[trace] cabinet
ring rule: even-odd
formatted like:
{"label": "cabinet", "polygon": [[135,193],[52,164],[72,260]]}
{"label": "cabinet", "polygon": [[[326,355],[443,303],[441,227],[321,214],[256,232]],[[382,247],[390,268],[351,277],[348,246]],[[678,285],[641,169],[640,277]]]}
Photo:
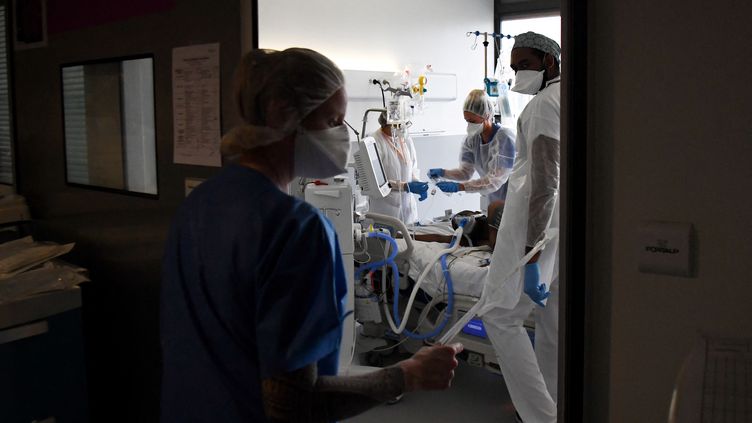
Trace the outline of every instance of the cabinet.
{"label": "cabinet", "polygon": [[0,305],[0,422],[7,423],[53,422],[59,423],[88,421],[84,350],[81,320],[81,289],[75,288],[36,295],[17,301]]}

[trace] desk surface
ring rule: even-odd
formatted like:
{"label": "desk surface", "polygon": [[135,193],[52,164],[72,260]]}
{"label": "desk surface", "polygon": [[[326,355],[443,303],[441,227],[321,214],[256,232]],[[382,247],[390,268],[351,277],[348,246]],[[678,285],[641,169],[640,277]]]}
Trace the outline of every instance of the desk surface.
{"label": "desk surface", "polygon": [[53,291],[35,295],[16,301],[4,304],[0,304],[0,330],[47,318],[54,315],[81,307],[81,291],[77,286],[66,290]]}

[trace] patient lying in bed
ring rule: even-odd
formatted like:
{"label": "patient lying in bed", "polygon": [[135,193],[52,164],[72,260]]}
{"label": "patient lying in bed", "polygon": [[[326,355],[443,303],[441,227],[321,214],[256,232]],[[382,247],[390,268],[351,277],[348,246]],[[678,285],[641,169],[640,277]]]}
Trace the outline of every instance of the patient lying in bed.
{"label": "patient lying in bed", "polygon": [[[453,253],[448,256],[446,262],[453,281],[455,294],[461,294],[476,297],[480,297],[492,254],[492,250],[487,246],[479,246],[477,247],[461,247]],[[447,249],[448,244],[433,242],[414,241],[412,253],[407,260],[409,265],[407,274],[413,281],[417,281],[420,275],[427,266],[431,266],[432,270],[428,272],[421,287],[428,294],[433,297],[445,293],[445,282],[440,261],[434,260],[441,250]],[[401,249],[405,247],[404,240],[400,239],[396,241]]]}
{"label": "patient lying in bed", "polygon": [[[469,232],[466,225],[464,235],[460,245],[463,246],[478,246],[485,245],[493,249],[496,241],[497,233],[504,207],[504,201],[496,201],[489,204],[488,213],[488,217],[478,212],[466,210],[456,214],[452,218],[452,226],[455,230],[462,219],[469,219]],[[452,235],[434,234],[415,234],[414,239],[418,241],[446,243],[450,243]]]}
{"label": "patient lying in bed", "polygon": [[[452,219],[452,226],[456,228],[461,218],[472,217],[469,231],[460,243],[461,247],[447,257],[447,265],[453,280],[455,293],[476,297],[480,296],[489,266],[503,209],[504,203],[500,201],[489,204],[489,218],[477,212],[466,211],[456,214]],[[437,234],[415,234],[412,253],[408,259],[409,267],[408,276],[416,281],[426,267],[431,265],[432,269],[427,275],[421,287],[430,295],[434,296],[444,294],[445,284],[440,262],[434,260],[441,251],[447,248],[452,236]],[[404,241],[399,239],[400,249],[404,249]]]}

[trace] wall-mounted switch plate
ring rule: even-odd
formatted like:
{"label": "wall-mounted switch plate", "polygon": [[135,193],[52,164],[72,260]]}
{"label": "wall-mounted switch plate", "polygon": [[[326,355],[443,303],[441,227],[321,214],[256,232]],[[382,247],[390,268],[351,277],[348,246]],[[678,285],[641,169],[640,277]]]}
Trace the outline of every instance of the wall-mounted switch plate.
{"label": "wall-mounted switch plate", "polygon": [[639,272],[691,277],[694,273],[693,259],[694,255],[693,226],[689,223],[665,222],[644,222],[639,229],[640,241]]}

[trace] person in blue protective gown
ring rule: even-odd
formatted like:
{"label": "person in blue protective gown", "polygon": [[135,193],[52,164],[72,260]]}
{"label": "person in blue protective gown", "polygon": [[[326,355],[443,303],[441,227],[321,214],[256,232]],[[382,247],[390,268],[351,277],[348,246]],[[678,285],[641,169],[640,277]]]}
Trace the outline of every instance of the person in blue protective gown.
{"label": "person in blue protective gown", "polygon": [[[515,157],[515,135],[511,130],[502,127],[493,121],[493,103],[483,90],[475,89],[468,94],[463,105],[463,116],[467,123],[467,134],[460,155],[460,167],[453,169],[434,168],[429,170],[428,175],[432,179],[446,178],[436,184],[443,192],[452,193],[461,191],[481,193],[481,207],[485,212],[491,202],[505,200],[507,189],[506,183],[513,169]],[[475,172],[479,173],[479,178],[472,179]]]}
{"label": "person in blue protective gown", "polygon": [[236,74],[235,91],[243,123],[223,138],[222,149],[227,165],[215,176],[197,187],[181,206],[173,223],[164,254],[160,317],[163,366],[161,409],[162,422],[329,422],[350,417],[407,392],[422,389],[445,389],[450,385],[460,345],[427,347],[396,365],[361,376],[337,376],[347,284],[336,234],[330,222],[315,208],[286,194],[286,188],[295,176],[318,178],[341,174],[348,158],[349,138],[343,122],[346,105],[343,74],[329,59],[311,50],[295,48],[282,51],[254,50],[244,57]]}

